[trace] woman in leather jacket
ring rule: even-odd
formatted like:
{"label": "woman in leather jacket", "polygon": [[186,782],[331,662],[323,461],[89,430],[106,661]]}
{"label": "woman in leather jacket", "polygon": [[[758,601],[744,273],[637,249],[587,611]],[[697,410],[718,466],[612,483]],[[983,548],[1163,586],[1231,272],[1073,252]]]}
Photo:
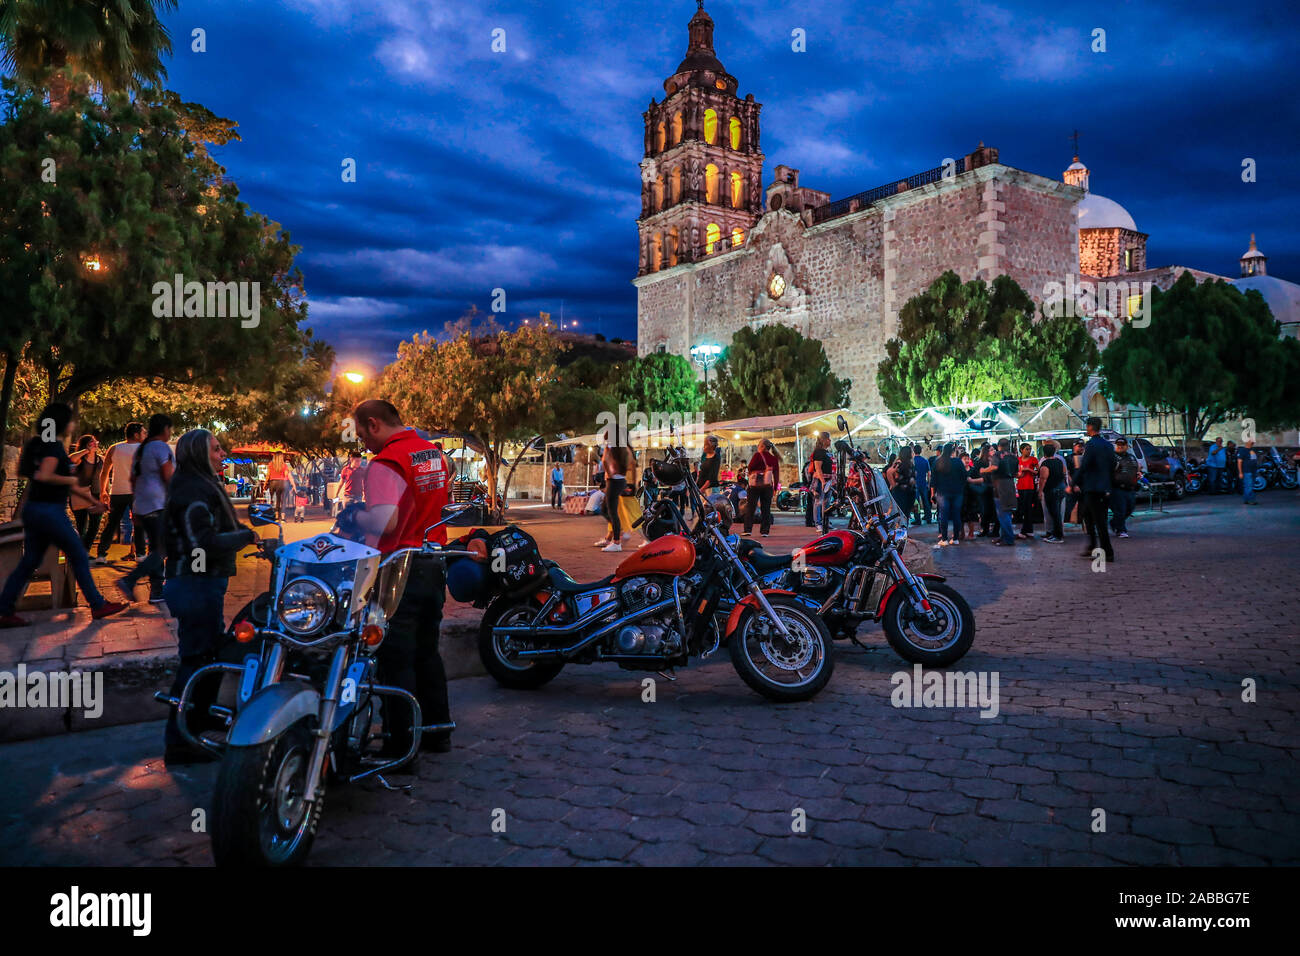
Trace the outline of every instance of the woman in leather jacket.
{"label": "woman in leather jacket", "polygon": [[[177,619],[180,663],[170,694],[178,697],[192,673],[215,660],[224,632],[224,600],[230,577],[235,574],[238,549],[259,539],[254,529],[239,524],[219,476],[224,453],[217,439],[206,429],[193,429],[181,437],[176,448],[176,469],[168,489],[163,519],[166,560],[166,580],[163,593],[170,612]],[[165,761],[168,765],[190,763],[209,758],[207,753],[191,748],[181,736],[173,709],[165,733]],[[195,713],[205,715],[210,700],[195,700]]]}

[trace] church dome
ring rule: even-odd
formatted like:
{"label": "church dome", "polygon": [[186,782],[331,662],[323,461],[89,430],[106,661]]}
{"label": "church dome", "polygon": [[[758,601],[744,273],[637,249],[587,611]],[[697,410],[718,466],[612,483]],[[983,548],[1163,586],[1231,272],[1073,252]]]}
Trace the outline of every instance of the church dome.
{"label": "church dome", "polygon": [[703,8],[702,0],[697,0],[697,11],[688,24],[688,49],[685,57],[675,70],[674,75],[708,72],[722,78],[728,75],[723,65],[717,57],[713,45],[714,22]]}
{"label": "church dome", "polygon": [[1300,322],[1300,285],[1272,276],[1262,274],[1228,280],[1237,288],[1244,293],[1252,289],[1258,291],[1269,306],[1275,320],[1281,323],[1291,323]]}
{"label": "church dome", "polygon": [[1088,193],[1075,207],[1077,225],[1078,229],[1115,228],[1138,231],[1135,222],[1131,216],[1119,203],[1095,193]]}

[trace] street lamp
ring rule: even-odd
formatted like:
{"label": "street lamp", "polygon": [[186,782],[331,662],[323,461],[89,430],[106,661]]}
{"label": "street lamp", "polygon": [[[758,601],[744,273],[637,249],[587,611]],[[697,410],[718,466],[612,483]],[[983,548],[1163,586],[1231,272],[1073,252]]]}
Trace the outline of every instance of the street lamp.
{"label": "street lamp", "polygon": [[714,344],[701,344],[691,347],[690,352],[693,361],[704,369],[704,386],[707,393],[709,369],[717,363],[723,350],[721,346]]}
{"label": "street lamp", "polygon": [[361,384],[365,379],[364,373],[357,371],[348,371],[344,373],[344,378],[349,382],[353,384]]}

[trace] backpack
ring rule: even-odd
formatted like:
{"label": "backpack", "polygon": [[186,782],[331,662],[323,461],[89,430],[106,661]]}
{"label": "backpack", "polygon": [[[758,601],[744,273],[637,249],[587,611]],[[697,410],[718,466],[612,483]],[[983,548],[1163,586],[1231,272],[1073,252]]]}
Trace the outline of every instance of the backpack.
{"label": "backpack", "polygon": [[535,538],[513,524],[499,531],[490,533],[482,529],[475,529],[466,537],[465,542],[474,539],[483,540],[487,548],[489,577],[495,588],[512,596],[518,596],[529,593],[547,579],[548,575]]}
{"label": "backpack", "polygon": [[1135,490],[1139,483],[1139,465],[1136,458],[1130,456],[1117,459],[1113,479],[1116,487],[1122,490]]}
{"label": "backpack", "polygon": [[996,476],[1000,478],[1015,480],[1019,474],[1019,467],[1018,458],[1009,452],[1000,454]]}

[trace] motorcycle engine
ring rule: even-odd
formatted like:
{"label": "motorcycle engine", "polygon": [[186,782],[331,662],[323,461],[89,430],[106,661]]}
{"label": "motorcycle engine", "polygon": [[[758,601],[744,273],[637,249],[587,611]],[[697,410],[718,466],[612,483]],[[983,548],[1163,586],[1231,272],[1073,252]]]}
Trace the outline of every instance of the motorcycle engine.
{"label": "motorcycle engine", "polygon": [[664,655],[673,656],[681,652],[681,636],[671,626],[654,622],[638,622],[624,627],[618,631],[615,642],[619,653],[625,654]]}
{"label": "motorcycle engine", "polygon": [[644,577],[635,577],[627,580],[621,585],[620,596],[625,610],[630,613],[657,602],[671,595],[660,583]]}

